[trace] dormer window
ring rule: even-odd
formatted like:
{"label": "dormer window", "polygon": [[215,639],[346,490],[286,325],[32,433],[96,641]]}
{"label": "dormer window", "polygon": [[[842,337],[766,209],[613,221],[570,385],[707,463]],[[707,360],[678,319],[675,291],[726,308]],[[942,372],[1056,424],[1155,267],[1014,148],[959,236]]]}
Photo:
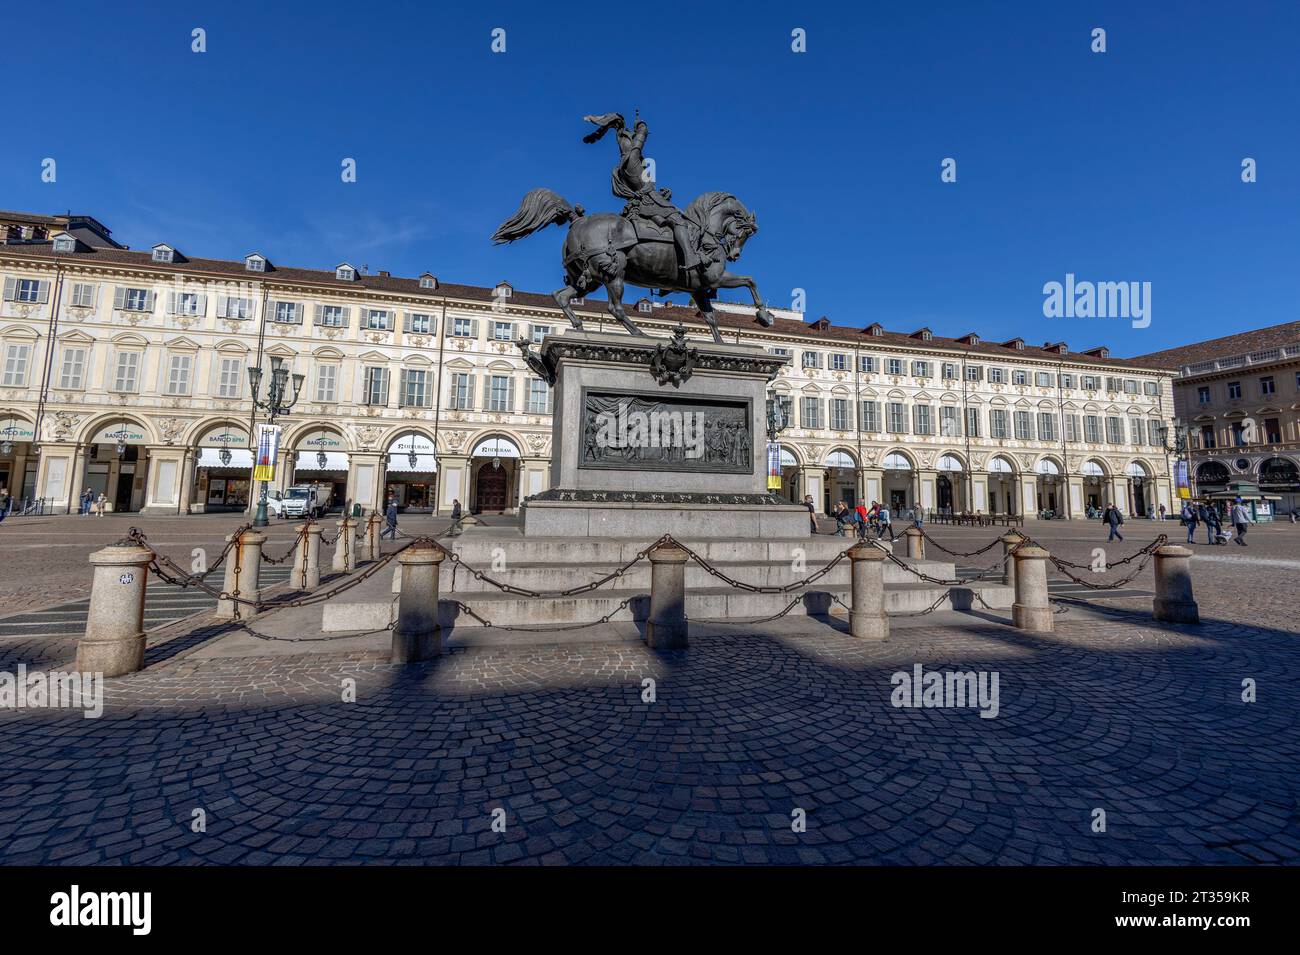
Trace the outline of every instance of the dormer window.
{"label": "dormer window", "polygon": [[355,281],[357,274],[356,269],[348,264],[344,263],[337,266],[335,272],[336,280],[341,281],[350,282]]}
{"label": "dormer window", "polygon": [[175,256],[175,250],[169,246],[160,244],[153,247],[152,252],[152,261],[160,263],[173,263]]}
{"label": "dormer window", "polygon": [[1022,350],[1025,348],[1023,339],[1017,338],[1013,339],[1002,343],[1003,347],[1007,347],[1016,350]]}
{"label": "dormer window", "polygon": [[884,332],[884,329],[882,325],[878,323],[873,323],[866,328],[866,332],[874,336],[882,336]]}
{"label": "dormer window", "polygon": [[923,328],[913,333],[911,337],[919,339],[923,341],[929,341],[933,338],[931,331],[927,328]]}
{"label": "dormer window", "polygon": [[437,280],[431,273],[425,273],[420,276],[419,283],[420,288],[433,290],[437,288]]}
{"label": "dormer window", "polygon": [[70,253],[76,251],[76,239],[66,233],[59,233],[53,239],[53,251],[57,253]]}
{"label": "dormer window", "polygon": [[651,312],[652,308],[652,303],[646,300],[640,300],[637,305],[638,311],[646,313]]}
{"label": "dormer window", "polygon": [[255,272],[266,272],[267,262],[266,258],[258,253],[251,253],[245,257],[245,267],[246,271]]}
{"label": "dormer window", "polygon": [[830,326],[830,320],[825,316],[823,316],[810,324],[811,328],[818,331],[827,331]]}
{"label": "dormer window", "polygon": [[513,289],[508,283],[502,282],[497,285],[494,289],[494,297],[501,299],[507,299],[512,297]]}
{"label": "dormer window", "polygon": [[975,333],[969,333],[956,340],[962,343],[973,346],[980,344],[980,337]]}

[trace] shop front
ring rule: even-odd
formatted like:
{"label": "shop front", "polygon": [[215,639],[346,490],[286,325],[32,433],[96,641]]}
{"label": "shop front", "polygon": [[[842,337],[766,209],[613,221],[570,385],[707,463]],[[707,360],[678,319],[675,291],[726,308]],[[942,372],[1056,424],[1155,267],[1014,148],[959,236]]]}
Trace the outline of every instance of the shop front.
{"label": "shop front", "polygon": [[890,452],[885,456],[883,464],[883,487],[884,503],[888,505],[893,515],[898,515],[905,509],[909,508],[915,499],[913,465],[909,458],[900,452]]}
{"label": "shop front", "polygon": [[397,436],[388,449],[385,466],[385,501],[394,498],[400,511],[415,513],[431,513],[436,509],[437,495],[437,458],[435,446],[430,438],[418,432],[407,432]]}
{"label": "shop front", "polygon": [[1300,507],[1300,469],[1294,461],[1279,456],[1264,460],[1259,467],[1259,486],[1262,492],[1277,496],[1277,513],[1288,515]]}
{"label": "shop front", "polygon": [[495,436],[479,442],[473,449],[470,463],[472,484],[471,488],[472,514],[499,514],[518,507],[518,481],[520,452],[516,444],[507,437]]}
{"label": "shop front", "polygon": [[[327,507],[332,510],[341,510],[347,501],[350,460],[341,434],[329,429],[319,428],[307,432],[298,439],[292,455],[293,472],[284,482],[283,487],[316,483],[328,488]],[[363,506],[370,507],[368,500]]]}
{"label": "shop front", "polygon": [[96,500],[101,492],[106,496],[108,509],[114,512],[139,511],[145,500],[149,464],[148,437],[143,427],[126,418],[100,428],[92,434],[85,450],[82,480],[72,488],[72,512],[78,511],[77,502],[88,488]]}
{"label": "shop front", "polygon": [[190,509],[193,513],[243,511],[248,507],[252,491],[251,472],[253,465],[253,457],[246,428],[232,423],[224,423],[208,429],[198,437],[195,452],[195,474]]}
{"label": "shop front", "polygon": [[857,462],[849,452],[837,448],[828,454],[825,461],[826,470],[825,479],[825,511],[829,514],[835,503],[841,501],[845,503],[851,508],[856,507],[858,494],[857,487]]}
{"label": "shop front", "polygon": [[11,508],[19,507],[24,499],[32,497],[35,484],[37,462],[32,450],[32,442],[34,438],[34,427],[31,421],[23,417],[10,414],[0,418],[0,488],[5,488],[11,496]]}
{"label": "shop front", "polygon": [[[988,473],[987,482],[988,495],[987,502],[987,513],[1013,515],[1017,513],[1015,504],[1017,480],[1015,469],[1007,458],[1000,456],[995,456],[989,459],[986,469]],[[976,510],[983,510],[980,503],[977,493]]]}

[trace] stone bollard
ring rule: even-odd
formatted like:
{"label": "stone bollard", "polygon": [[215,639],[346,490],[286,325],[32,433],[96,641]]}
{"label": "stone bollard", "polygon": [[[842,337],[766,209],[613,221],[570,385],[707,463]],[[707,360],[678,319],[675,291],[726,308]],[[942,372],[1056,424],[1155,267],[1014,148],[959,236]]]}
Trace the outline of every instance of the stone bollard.
{"label": "stone bollard", "polygon": [[356,522],[345,516],[336,523],[338,534],[335,544],[332,566],[333,572],[350,572],[355,570],[356,564],[356,550],[355,543],[352,538]]}
{"label": "stone bollard", "polygon": [[685,565],[689,557],[688,551],[675,544],[660,544],[649,550],[648,557],[652,564],[650,608],[646,623],[645,644],[654,649],[686,649],[688,645],[688,623],[685,611]]}
{"label": "stone bollard", "polygon": [[314,589],[320,585],[320,565],[319,561],[321,537],[323,529],[319,523],[311,522],[305,526],[305,540],[300,545],[300,552],[297,556],[293,580],[293,584],[296,589],[305,591]]}
{"label": "stone bollard", "polygon": [[1153,603],[1153,616],[1155,620],[1176,623],[1199,623],[1199,612],[1197,604],[1193,597],[1190,563],[1193,552],[1188,548],[1176,545],[1164,545],[1154,551],[1155,565],[1154,569],[1156,593]]}
{"label": "stone bollard", "polygon": [[381,516],[376,512],[372,512],[367,520],[364,535],[366,560],[375,561],[379,559],[381,551],[380,534]]}
{"label": "stone bollard", "polygon": [[874,545],[862,543],[854,546],[848,552],[851,563],[851,592],[850,633],[852,637],[882,642],[888,640],[889,624],[885,609],[884,574],[885,553]]}
{"label": "stone bollard", "polygon": [[149,549],[129,541],[122,541],[91,554],[89,559],[94,569],[89,610],[84,635],[76,647],[75,670],[85,673],[100,673],[106,677],[123,675],[143,668],[145,641],[143,622],[147,575],[152,553]]}
{"label": "stone bollard", "polygon": [[914,559],[924,559],[925,555],[923,533],[919,528],[911,527],[905,531],[906,541],[907,557]]}
{"label": "stone bollard", "polygon": [[[239,537],[229,536],[226,541],[235,543],[226,558],[223,589],[225,593],[235,595],[242,600],[257,600],[260,592],[259,585],[262,546],[267,539],[265,535],[255,531],[246,530]],[[257,609],[232,599],[219,599],[215,617],[226,620],[248,618],[256,615]]]}
{"label": "stone bollard", "polygon": [[398,556],[401,576],[401,587],[396,624],[393,631],[390,663],[412,663],[440,656],[443,651],[443,634],[439,623],[438,610],[440,566],[445,554],[434,546],[410,546]]}
{"label": "stone bollard", "polygon": [[1015,597],[1012,610],[1012,619],[1014,627],[1031,632],[1052,632],[1054,628],[1054,614],[1049,602],[1046,567],[1049,552],[1037,546],[1024,546],[1015,552]]}
{"label": "stone bollard", "polygon": [[1007,586],[1013,586],[1015,577],[1015,560],[1010,556],[1013,549],[1021,543],[1024,539],[1017,531],[1011,531],[1000,538],[1003,545],[1004,559],[1004,566],[1003,583]]}

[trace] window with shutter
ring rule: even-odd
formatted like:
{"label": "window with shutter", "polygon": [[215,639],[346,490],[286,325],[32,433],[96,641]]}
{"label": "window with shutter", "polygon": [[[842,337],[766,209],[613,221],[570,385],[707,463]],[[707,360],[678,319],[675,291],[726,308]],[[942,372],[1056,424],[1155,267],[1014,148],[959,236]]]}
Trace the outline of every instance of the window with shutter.
{"label": "window with shutter", "polygon": [[87,352],[85,348],[75,347],[69,347],[64,349],[59,388],[70,390],[81,390],[84,386],[84,375],[86,363]]}
{"label": "window with shutter", "polygon": [[26,387],[31,350],[31,346],[24,344],[10,344],[6,350],[3,376],[0,380],[0,384],[6,387]]}

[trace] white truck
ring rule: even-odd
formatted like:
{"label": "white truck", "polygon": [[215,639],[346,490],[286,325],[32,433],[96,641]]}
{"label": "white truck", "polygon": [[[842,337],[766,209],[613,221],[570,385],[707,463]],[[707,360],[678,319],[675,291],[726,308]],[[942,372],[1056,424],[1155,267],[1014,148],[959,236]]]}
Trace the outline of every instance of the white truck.
{"label": "white truck", "polygon": [[328,505],[325,489],[319,485],[294,485],[281,494],[277,492],[273,499],[268,500],[268,508],[281,518],[296,518],[309,517],[314,519],[323,515]]}

